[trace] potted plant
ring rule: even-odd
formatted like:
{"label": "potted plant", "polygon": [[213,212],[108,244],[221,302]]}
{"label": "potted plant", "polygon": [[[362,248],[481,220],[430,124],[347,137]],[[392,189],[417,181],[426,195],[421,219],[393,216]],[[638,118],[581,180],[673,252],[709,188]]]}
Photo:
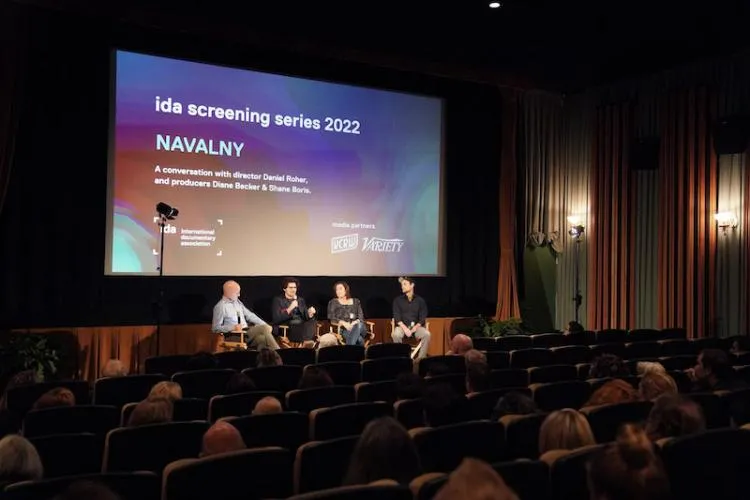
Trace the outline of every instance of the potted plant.
{"label": "potted plant", "polygon": [[27,334],[11,334],[0,342],[0,368],[4,379],[16,373],[26,370],[32,370],[36,372],[38,380],[48,379],[56,373],[59,356],[57,350],[48,345],[48,340],[45,335]]}
{"label": "potted plant", "polygon": [[512,317],[505,319],[496,319],[479,316],[478,321],[478,325],[472,335],[473,336],[480,336],[497,338],[508,335],[515,335],[523,333],[521,327],[522,323],[521,319]]}

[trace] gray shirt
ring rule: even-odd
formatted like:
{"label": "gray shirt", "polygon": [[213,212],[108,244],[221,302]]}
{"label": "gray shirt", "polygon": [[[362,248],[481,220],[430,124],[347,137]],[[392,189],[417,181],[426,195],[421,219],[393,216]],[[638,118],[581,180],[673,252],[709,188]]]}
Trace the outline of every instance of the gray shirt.
{"label": "gray shirt", "polygon": [[268,324],[247,308],[239,299],[235,300],[231,300],[223,296],[217,303],[213,309],[212,330],[215,333],[227,333],[233,331],[236,325],[239,324],[244,328],[248,328],[248,323],[255,325],[263,325]]}

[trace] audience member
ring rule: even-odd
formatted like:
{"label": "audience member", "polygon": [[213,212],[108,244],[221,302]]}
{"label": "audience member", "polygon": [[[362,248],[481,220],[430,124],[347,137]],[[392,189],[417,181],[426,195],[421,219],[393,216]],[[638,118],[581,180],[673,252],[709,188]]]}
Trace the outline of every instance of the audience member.
{"label": "audience member", "polygon": [[424,384],[422,379],[416,374],[412,372],[403,372],[396,377],[396,396],[397,400],[415,399],[423,397],[424,392]]}
{"label": "audience member", "polygon": [[576,410],[570,409],[562,409],[551,413],[546,417],[540,428],[539,437],[539,451],[540,455],[552,450],[572,450],[584,446],[596,444],[593,433],[585,416]]}
{"label": "audience member", "polygon": [[276,350],[274,350],[264,347],[258,353],[257,362],[257,367],[259,368],[263,367],[278,366],[283,364],[281,357]]}
{"label": "audience member", "polygon": [[32,406],[32,410],[37,410],[49,408],[74,406],[76,403],[76,398],[72,391],[64,387],[58,387],[50,390],[43,394]]}
{"label": "audience member", "polygon": [[122,362],[118,359],[109,359],[102,370],[102,377],[119,377],[127,375],[127,370]]}
{"label": "audience member", "polygon": [[202,445],[200,456],[204,457],[247,449],[245,443],[240,433],[236,427],[225,421],[219,420],[210,427],[203,436]]}
{"label": "audience member", "polygon": [[647,419],[645,431],[652,440],[689,435],[704,431],[706,427],[705,420],[702,409],[697,403],[686,397],[676,394],[662,396],[656,399]]}
{"label": "audience member", "polygon": [[331,333],[326,333],[318,337],[318,349],[327,347],[331,347],[335,346],[340,345],[338,338],[335,334]]}
{"label": "audience member", "polygon": [[307,389],[334,386],[333,381],[329,374],[324,369],[310,365],[305,368],[301,377],[298,388],[301,389]]}
{"label": "audience member", "polygon": [[470,350],[466,352],[464,356],[467,364],[469,363],[476,362],[487,363],[487,358],[486,354],[478,350],[474,349],[470,349]]}
{"label": "audience member", "polygon": [[657,362],[642,361],[636,364],[637,375],[642,376],[648,373],[656,372],[661,373],[666,373],[666,370],[662,364]]}
{"label": "audience member", "polygon": [[580,333],[585,331],[585,330],[582,324],[576,321],[570,321],[567,326],[563,333],[566,334]]}
{"label": "audience member", "polygon": [[350,485],[367,484],[384,479],[391,479],[403,485],[407,485],[416,477],[422,473],[419,456],[415,445],[406,429],[397,421],[391,417],[382,417],[368,423],[358,441],[352,454],[348,471],[343,484]]}
{"label": "audience member", "polygon": [[486,391],[491,389],[491,377],[489,365],[485,362],[467,362],[466,371],[466,377],[465,381],[467,394],[476,393]]}
{"label": "audience member", "polygon": [[464,421],[468,411],[468,406],[466,398],[458,394],[450,385],[443,383],[440,383],[427,387],[423,398],[424,408],[424,420],[427,426],[436,427]]}
{"label": "audience member", "polygon": [[671,498],[669,481],[661,460],[655,452],[651,443],[642,429],[632,424],[626,424],[619,431],[615,442],[594,453],[587,465],[587,471],[590,494],[590,498],[606,500],[667,500]]}
{"label": "audience member", "polygon": [[594,392],[584,406],[585,407],[628,402],[639,401],[640,397],[637,391],[627,382],[621,379],[615,379],[605,383]]}
{"label": "audience member", "polygon": [[693,368],[685,371],[694,383],[693,391],[698,392],[724,390],[732,390],[746,387],[744,382],[736,376],[726,352],[719,349],[705,349],[699,354],[697,365]]}
{"label": "audience member", "polygon": [[178,383],[169,381],[162,381],[153,386],[149,394],[147,399],[161,399],[165,398],[173,402],[182,398],[182,388]]}
{"label": "audience member", "polygon": [[103,484],[95,481],[90,481],[83,480],[73,482],[66,488],[64,492],[57,496],[54,500],[120,500],[120,497]]}
{"label": "audience member", "polygon": [[493,420],[498,420],[504,416],[509,415],[524,415],[533,414],[538,412],[538,408],[532,398],[525,394],[515,391],[513,391],[506,394],[499,399],[493,411],[491,418]]}
{"label": "audience member", "polygon": [[473,348],[473,343],[472,339],[468,336],[464,334],[457,334],[451,339],[450,344],[450,349],[448,354],[454,355],[458,355],[463,356],[467,352]]}
{"label": "audience member", "polygon": [[271,396],[267,396],[260,399],[256,404],[252,413],[254,415],[260,415],[280,413],[284,410],[283,409],[281,403],[277,398]]}
{"label": "audience member", "polygon": [[5,485],[15,482],[30,480],[37,480],[43,478],[43,466],[39,455],[33,444],[23,437],[18,435],[13,434],[3,437],[0,441],[0,490]]}
{"label": "audience member", "polygon": [[240,372],[232,375],[225,388],[224,394],[229,395],[255,391],[256,387],[253,380],[245,374]]}
{"label": "audience member", "polygon": [[592,362],[589,374],[589,378],[618,378],[620,377],[629,376],[628,370],[622,359],[615,355],[611,354],[603,354],[603,355],[596,357]]}
{"label": "audience member", "polygon": [[166,398],[150,398],[137,404],[130,416],[128,422],[128,427],[135,427],[154,424],[167,423],[172,421],[173,413],[173,400]]}
{"label": "audience member", "polygon": [[450,473],[448,480],[433,499],[436,500],[518,500],[518,497],[513,490],[509,488],[501,476],[489,465],[479,460],[472,458],[465,458],[456,470]]}
{"label": "audience member", "polygon": [[26,370],[19,372],[12,376],[6,385],[2,398],[0,400],[0,410],[4,410],[7,409],[7,393],[12,389],[35,384],[41,382],[42,380],[37,371],[33,370]]}
{"label": "audience member", "polygon": [[663,395],[674,395],[678,393],[677,385],[673,378],[665,372],[653,371],[648,371],[640,378],[638,391],[641,399],[645,401],[653,400]]}

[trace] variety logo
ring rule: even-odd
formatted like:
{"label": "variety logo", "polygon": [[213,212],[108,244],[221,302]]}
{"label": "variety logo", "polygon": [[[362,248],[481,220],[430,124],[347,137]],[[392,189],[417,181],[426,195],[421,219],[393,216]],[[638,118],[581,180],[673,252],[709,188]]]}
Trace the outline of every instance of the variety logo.
{"label": "variety logo", "polygon": [[331,253],[333,254],[356,250],[359,245],[359,239],[358,234],[350,234],[348,235],[339,236],[331,238]]}
{"label": "variety logo", "polygon": [[392,253],[396,253],[400,252],[404,244],[404,240],[400,239],[394,239],[372,238],[365,237],[362,249],[363,252]]}

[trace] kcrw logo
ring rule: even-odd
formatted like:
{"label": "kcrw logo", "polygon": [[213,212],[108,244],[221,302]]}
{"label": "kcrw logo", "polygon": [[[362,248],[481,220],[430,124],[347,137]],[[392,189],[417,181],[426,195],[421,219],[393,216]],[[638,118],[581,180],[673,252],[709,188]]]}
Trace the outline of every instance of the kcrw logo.
{"label": "kcrw logo", "polygon": [[331,238],[331,253],[333,254],[340,253],[348,251],[356,250],[359,245],[359,239],[358,234],[354,234],[344,235]]}

